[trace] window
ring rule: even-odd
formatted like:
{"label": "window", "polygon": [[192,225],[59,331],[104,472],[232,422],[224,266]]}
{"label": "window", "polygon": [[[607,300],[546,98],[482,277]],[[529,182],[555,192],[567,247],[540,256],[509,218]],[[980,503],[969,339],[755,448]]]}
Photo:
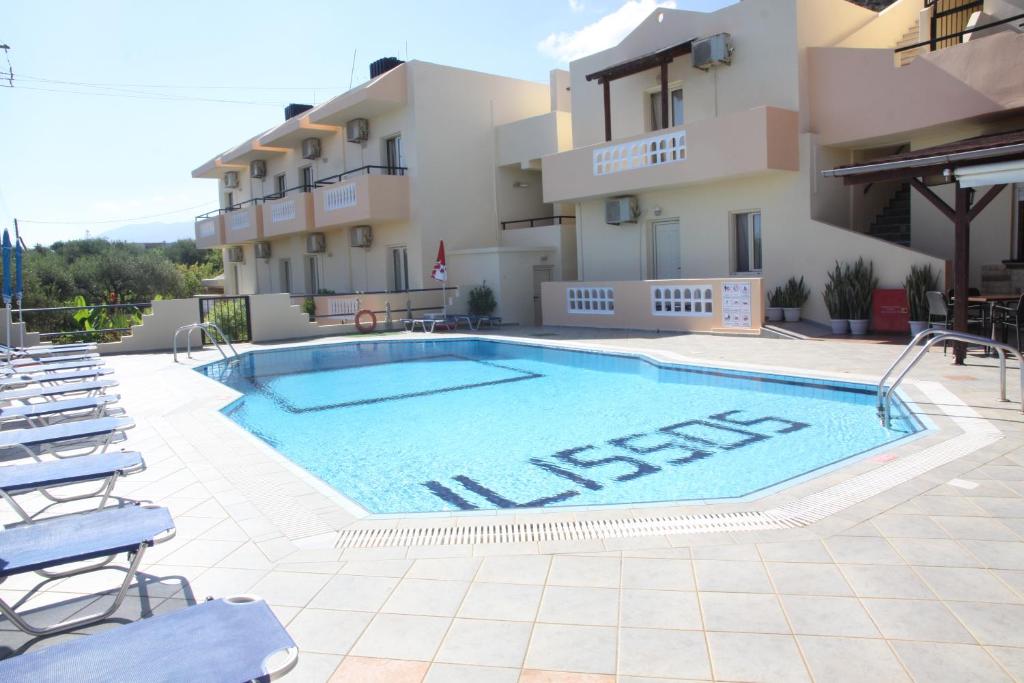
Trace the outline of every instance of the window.
{"label": "window", "polygon": [[233,207],[234,203],[233,192],[225,192],[225,208],[230,209]]}
{"label": "window", "polygon": [[391,273],[392,291],[407,291],[409,287],[407,247],[403,246],[391,248]]}
{"label": "window", "polygon": [[735,251],[734,272],[740,273],[753,272],[760,272],[762,268],[762,242],[761,213],[757,211],[733,213]]}
{"label": "window", "polygon": [[671,123],[667,125],[662,125],[661,117],[662,113],[661,108],[661,91],[650,93],[651,130],[655,130],[682,125],[684,121],[683,93],[681,88],[677,88],[670,91],[670,107],[669,114]]}
{"label": "window", "polygon": [[286,293],[291,293],[291,278],[290,259],[281,259],[280,264],[280,272],[281,284],[280,291]]}
{"label": "window", "polygon": [[300,183],[304,192],[312,191],[314,183],[312,166],[305,166],[300,169]]}
{"label": "window", "polygon": [[399,169],[404,166],[404,161],[402,151],[401,136],[397,135],[385,140],[385,165],[387,168],[386,172],[391,175],[398,175],[402,173]]}
{"label": "window", "polygon": [[320,290],[318,267],[318,258],[314,255],[306,256],[307,260],[306,285],[306,293],[312,295],[317,294]]}
{"label": "window", "polygon": [[286,173],[282,173],[275,176],[275,192],[280,195],[284,196],[286,188]]}

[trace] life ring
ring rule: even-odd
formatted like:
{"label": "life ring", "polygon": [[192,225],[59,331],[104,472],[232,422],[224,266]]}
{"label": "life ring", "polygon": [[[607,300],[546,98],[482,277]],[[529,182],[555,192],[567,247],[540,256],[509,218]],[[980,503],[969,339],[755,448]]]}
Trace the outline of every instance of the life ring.
{"label": "life ring", "polygon": [[[356,313],[354,321],[358,331],[362,333],[368,333],[374,331],[377,325],[377,319],[375,313],[367,309],[362,309]],[[370,321],[367,327],[361,319],[366,315],[370,316]]]}

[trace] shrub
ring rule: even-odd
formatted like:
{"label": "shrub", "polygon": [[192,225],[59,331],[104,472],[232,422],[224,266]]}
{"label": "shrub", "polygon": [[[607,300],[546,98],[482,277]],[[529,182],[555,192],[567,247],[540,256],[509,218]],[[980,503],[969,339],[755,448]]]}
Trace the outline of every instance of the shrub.
{"label": "shrub", "polygon": [[207,315],[207,321],[215,323],[229,340],[233,342],[247,339],[248,324],[245,307],[237,305],[233,302],[223,301],[225,302],[215,302],[210,308]]}
{"label": "shrub", "polygon": [[497,304],[492,289],[484,283],[470,290],[468,304],[469,310],[471,314],[481,316],[490,315],[495,309]]}
{"label": "shrub", "polygon": [[910,320],[915,321],[924,321],[928,319],[927,291],[938,291],[938,283],[937,276],[933,273],[930,263],[923,266],[913,266],[904,283],[908,300]]}
{"label": "shrub", "polygon": [[785,286],[783,292],[783,306],[789,308],[800,308],[805,304],[809,297],[810,293],[804,282],[802,275],[798,281],[795,277],[790,277]]}
{"label": "shrub", "polygon": [[785,301],[784,290],[782,286],[779,286],[768,292],[768,303],[769,307],[776,308],[784,307]]}
{"label": "shrub", "polygon": [[316,310],[316,305],[314,297],[306,297],[302,304],[302,309],[309,317],[311,321],[315,320]]}
{"label": "shrub", "polygon": [[837,260],[834,269],[827,274],[827,281],[822,295],[830,317],[835,320],[849,319],[849,313],[847,285],[849,266],[844,269]]}
{"label": "shrub", "polygon": [[865,262],[862,256],[848,270],[847,280],[848,307],[851,320],[862,320],[870,318],[871,304],[874,290],[878,285],[878,279],[874,274],[872,261]]}

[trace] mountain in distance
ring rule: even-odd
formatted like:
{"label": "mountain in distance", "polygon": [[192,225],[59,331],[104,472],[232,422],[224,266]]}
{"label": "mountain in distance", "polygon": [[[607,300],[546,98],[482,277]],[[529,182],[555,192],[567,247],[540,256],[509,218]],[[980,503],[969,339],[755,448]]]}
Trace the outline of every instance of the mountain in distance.
{"label": "mountain in distance", "polygon": [[124,225],[101,233],[95,236],[112,241],[123,241],[137,243],[149,243],[172,242],[181,239],[194,239],[194,224],[190,222],[176,222],[174,223],[153,223]]}

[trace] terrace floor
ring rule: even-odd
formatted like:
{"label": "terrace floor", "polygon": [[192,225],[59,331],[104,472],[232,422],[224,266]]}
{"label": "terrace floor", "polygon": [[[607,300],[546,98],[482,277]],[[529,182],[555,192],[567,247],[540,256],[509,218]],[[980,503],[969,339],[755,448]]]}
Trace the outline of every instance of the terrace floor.
{"label": "terrace floor", "polygon": [[[138,423],[121,446],[142,451],[149,469],[119,482],[116,494],[169,506],[177,525],[178,537],[147,552],[140,580],[114,620],[82,630],[83,634],[113,627],[116,623],[180,609],[207,597],[249,593],[266,598],[301,649],[298,667],[285,681],[571,682],[715,680],[728,681],[1024,681],[1024,433],[1014,367],[1007,378],[1012,403],[999,403],[996,361],[971,355],[967,366],[955,367],[938,349],[915,370],[906,392],[939,431],[867,462],[857,463],[746,507],[762,511],[931,452],[965,440],[974,442],[903,482],[800,528],[700,533],[654,533],[552,541],[336,548],[339,529],[481,523],[482,516],[361,519],[344,501],[217,412],[231,392],[162,354],[110,357],[126,410]],[[514,332],[525,339],[644,351],[659,358],[760,367],[857,379],[878,379],[900,347],[878,344],[522,328]],[[114,588],[124,574],[107,570],[89,576],[58,580],[31,594],[27,604],[61,618],[87,608],[98,591]],[[557,512],[547,519],[615,519],[694,512],[694,506]],[[78,633],[32,640],[0,618],[0,654],[29,651]],[[35,583],[34,577],[0,584],[0,596],[16,601]],[[531,523],[537,514],[486,518]],[[747,508],[704,505],[704,513]]]}

